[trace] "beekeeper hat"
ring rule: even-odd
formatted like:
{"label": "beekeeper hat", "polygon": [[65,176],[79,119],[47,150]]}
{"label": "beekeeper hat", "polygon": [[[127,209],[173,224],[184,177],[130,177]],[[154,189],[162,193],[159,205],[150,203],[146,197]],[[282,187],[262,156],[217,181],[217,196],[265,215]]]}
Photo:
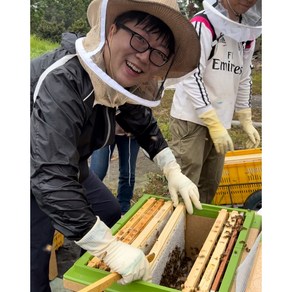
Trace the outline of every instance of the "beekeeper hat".
{"label": "beekeeper hat", "polygon": [[[90,74],[93,78],[92,72],[104,82],[112,88],[125,95],[125,90],[105,73],[96,60],[98,53],[102,51],[109,31],[110,26],[114,23],[116,17],[128,11],[139,11],[147,13],[158,18],[168,26],[174,35],[175,43],[174,59],[172,63],[169,62],[160,68],[159,75],[162,80],[167,76],[167,78],[174,78],[183,76],[196,68],[199,64],[200,52],[200,45],[198,37],[194,27],[186,17],[181,14],[176,0],[93,0],[88,7],[87,14],[88,20],[91,28],[84,39],[79,39],[76,43],[76,49],[78,54],[82,61],[83,65],[91,70]],[[160,103],[155,100],[155,105],[138,101],[139,103],[149,106],[155,106]],[[133,99],[130,93],[126,95]],[[144,95],[142,99],[147,99]]]}
{"label": "beekeeper hat", "polygon": [[[194,28],[187,18],[181,14],[176,0],[114,0],[102,1],[108,4],[102,3],[102,9],[106,10],[99,15],[99,7],[101,0],[94,0],[89,5],[87,13],[89,24],[93,29],[99,21],[100,16],[105,17],[105,37],[108,34],[110,25],[114,23],[116,17],[130,10],[141,11],[152,15],[163,21],[170,29],[174,35],[175,43],[175,55],[173,63],[168,74],[168,77],[180,77],[196,68],[198,64],[200,55],[200,46],[197,34]],[[97,42],[92,38],[92,42]],[[167,66],[162,67],[166,70]],[[100,39],[102,43],[104,40]]]}
{"label": "beekeeper hat", "polygon": [[216,0],[204,0],[203,5],[206,13],[209,19],[214,27],[225,35],[230,37],[239,42],[244,42],[249,40],[253,40],[259,37],[262,33],[262,0],[257,0],[255,4],[243,14],[241,16],[241,22],[236,22],[231,20],[228,16],[228,12],[226,8],[224,8],[221,2]]}

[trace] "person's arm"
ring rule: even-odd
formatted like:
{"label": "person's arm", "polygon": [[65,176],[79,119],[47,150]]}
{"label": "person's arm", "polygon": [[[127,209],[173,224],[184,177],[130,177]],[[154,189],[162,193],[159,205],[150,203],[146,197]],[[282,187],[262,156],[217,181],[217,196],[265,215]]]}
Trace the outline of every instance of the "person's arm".
{"label": "person's arm", "polygon": [[239,85],[238,90],[235,107],[235,111],[239,111],[243,109],[251,107],[252,87],[252,77],[251,73],[252,59],[254,52],[255,46],[255,42],[257,41],[253,40],[255,41],[249,42],[247,43],[245,48],[243,50],[243,65],[241,77]]}
{"label": "person's arm", "polygon": [[204,76],[209,57],[212,49],[212,33],[210,29],[203,23],[199,22],[193,22],[194,27],[195,27],[200,40],[201,53],[200,58],[199,66],[193,71],[193,74],[188,74],[181,83],[182,86],[178,86],[176,90],[179,96],[181,90],[191,98],[192,105],[195,110],[200,114],[204,112],[208,111],[213,108],[210,100],[208,94],[204,81]]}
{"label": "person's arm", "polygon": [[30,70],[31,86],[30,90],[31,102],[31,108],[32,110],[33,98],[34,90],[40,76],[46,69],[54,63],[59,60],[66,55],[71,54],[76,54],[75,45],[75,40],[82,35],[69,32],[62,33],[61,45],[57,48],[38,57],[31,60],[30,65]]}
{"label": "person's arm", "polygon": [[77,240],[83,237],[92,227],[96,223],[96,218],[86,199],[81,185],[78,180],[79,170],[79,155],[77,147],[85,117],[85,107],[72,74],[63,68],[57,69],[46,77],[40,89],[31,117],[31,184],[32,192],[41,208],[52,220],[53,227],[63,233],[68,239]]}
{"label": "person's arm", "polygon": [[251,42],[247,42],[243,51],[243,70],[240,83],[239,85],[235,108],[235,115],[238,119],[243,129],[248,135],[248,139],[246,143],[246,148],[255,148],[259,146],[261,138],[258,132],[253,125],[252,120],[251,102],[252,92],[252,77],[251,73],[252,58],[254,53],[255,45],[255,40]]}
{"label": "person's arm", "polygon": [[80,80],[81,76],[75,79],[70,72],[57,69],[54,73],[47,76],[39,92],[31,117],[31,182],[32,192],[41,208],[50,218],[54,227],[69,239],[73,240],[82,248],[86,250],[92,255],[104,258],[104,262],[114,271],[122,275],[121,284],[126,284],[138,279],[151,280],[150,266],[142,250],[118,240],[112,233],[109,227],[104,224],[99,218],[95,216],[84,194],[82,187],[78,181],[78,170],[79,156],[77,146],[80,138],[85,116],[85,108],[75,80]]}
{"label": "person's arm", "polygon": [[153,160],[154,156],[159,152],[169,146],[164,138],[155,118],[154,117],[150,108],[140,105],[136,105],[127,103],[121,106],[120,106],[117,112],[116,119],[117,123],[128,133],[131,133],[137,140],[139,144],[143,149],[147,151],[150,159]]}
{"label": "person's arm", "polygon": [[[178,97],[183,94],[187,94],[191,101],[192,105],[202,122],[208,129],[216,150],[219,153],[223,155],[229,150],[233,150],[234,148],[233,142],[228,132],[223,125],[216,113],[209,98],[208,92],[204,82],[204,74],[209,74],[206,71],[207,62],[212,62],[212,59],[208,61],[213,45],[213,37],[212,35],[213,31],[203,23],[194,21],[193,24],[200,38],[201,50],[201,54],[199,67],[194,70],[193,74],[188,76],[177,88],[176,93]],[[214,87],[217,86],[216,81],[214,79]],[[180,91],[184,91],[181,94]]]}

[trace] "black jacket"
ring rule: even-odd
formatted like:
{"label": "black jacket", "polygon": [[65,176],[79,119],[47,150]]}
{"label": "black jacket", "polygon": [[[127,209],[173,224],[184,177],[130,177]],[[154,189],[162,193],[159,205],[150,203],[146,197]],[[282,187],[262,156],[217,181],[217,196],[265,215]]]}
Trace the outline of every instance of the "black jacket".
{"label": "black jacket", "polygon": [[[89,231],[96,222],[96,218],[86,199],[80,182],[85,179],[88,173],[88,167],[87,160],[94,150],[113,143],[115,134],[115,118],[124,130],[134,135],[142,148],[147,151],[151,159],[168,145],[164,139],[150,108],[138,105],[124,104],[117,109],[99,105],[93,106],[94,98],[93,87],[87,73],[81,65],[77,57],[73,57],[68,62],[49,73],[43,81],[36,99],[33,105],[31,116],[31,192],[36,198],[41,208],[52,220],[54,228],[60,231],[68,238],[74,240],[79,240]],[[38,78],[50,63],[69,53],[75,53],[74,43],[76,38],[75,34],[64,34],[61,48],[53,52],[40,57],[31,62],[31,95],[33,94]],[[69,46],[64,48],[64,43]]]}

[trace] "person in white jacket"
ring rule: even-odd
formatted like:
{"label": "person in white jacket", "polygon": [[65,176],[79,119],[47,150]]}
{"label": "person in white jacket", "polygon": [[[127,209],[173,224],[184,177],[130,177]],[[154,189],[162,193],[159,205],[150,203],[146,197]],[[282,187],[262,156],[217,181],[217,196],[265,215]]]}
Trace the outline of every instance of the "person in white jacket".
{"label": "person in white jacket", "polygon": [[[171,145],[183,173],[195,183],[199,189],[201,202],[211,204],[221,179],[226,150],[234,150],[233,142],[228,133],[235,111],[244,131],[248,134],[247,148],[257,148],[260,142],[259,134],[252,124],[251,103],[252,86],[251,67],[256,38],[261,35],[261,0],[205,0],[203,4],[204,10],[197,13],[191,20],[200,38],[201,50],[200,65],[191,73],[186,76],[177,83],[170,114],[170,129],[172,137]],[[168,84],[175,83],[169,79]]]}

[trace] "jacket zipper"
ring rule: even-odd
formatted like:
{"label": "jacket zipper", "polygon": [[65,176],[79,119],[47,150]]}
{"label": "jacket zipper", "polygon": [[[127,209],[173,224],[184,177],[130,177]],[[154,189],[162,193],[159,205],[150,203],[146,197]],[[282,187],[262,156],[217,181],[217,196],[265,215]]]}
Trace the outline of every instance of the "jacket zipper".
{"label": "jacket zipper", "polygon": [[104,143],[101,148],[105,147],[106,146],[108,141],[109,141],[110,131],[111,133],[110,128],[111,130],[111,124],[108,111],[108,107],[105,108],[106,112],[106,118],[108,127],[107,130],[107,134],[106,139]]}

